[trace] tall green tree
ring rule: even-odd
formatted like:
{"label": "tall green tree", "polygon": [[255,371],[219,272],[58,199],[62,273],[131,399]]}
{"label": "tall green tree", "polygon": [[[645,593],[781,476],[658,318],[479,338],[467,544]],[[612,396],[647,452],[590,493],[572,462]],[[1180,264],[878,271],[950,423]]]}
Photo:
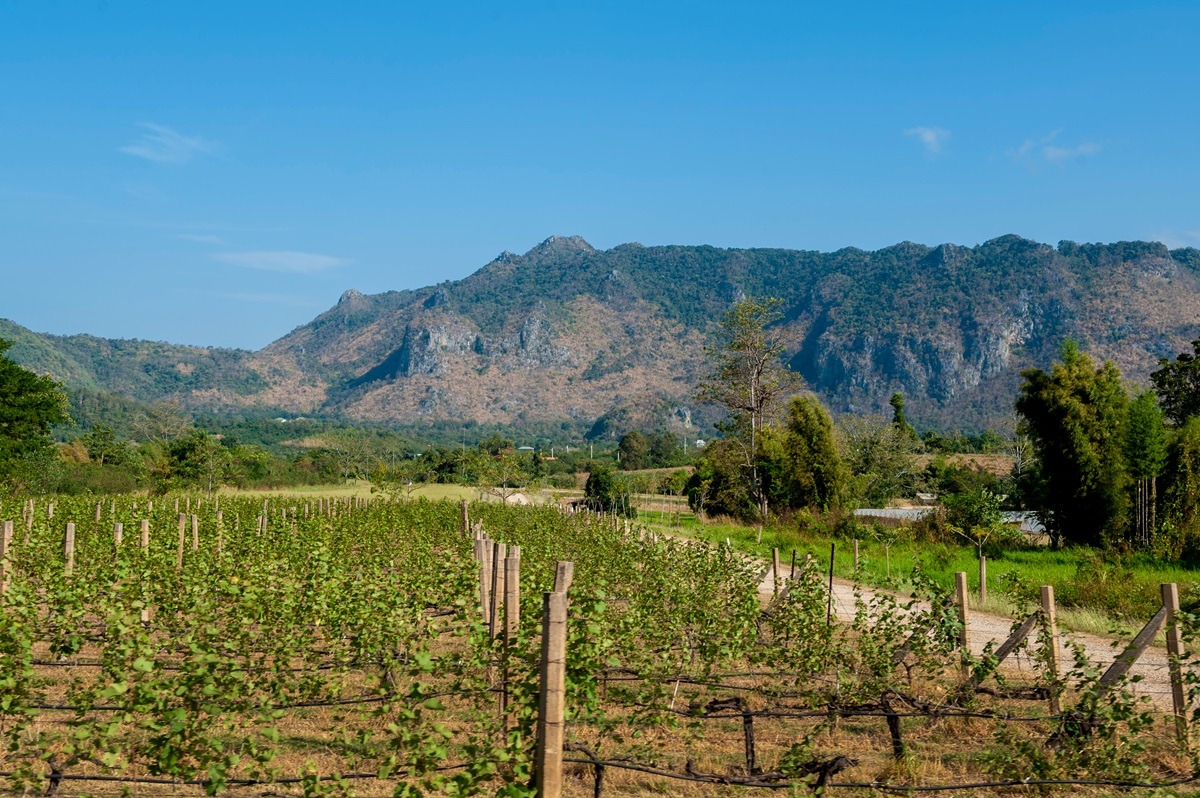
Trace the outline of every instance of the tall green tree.
{"label": "tall green tree", "polygon": [[638,470],[646,467],[646,462],[649,450],[649,445],[646,436],[636,429],[624,434],[620,440],[618,447],[620,464],[623,470]]}
{"label": "tall green tree", "polygon": [[46,376],[39,376],[12,361],[4,354],[13,344],[0,338],[0,481],[25,481],[34,476],[39,462],[52,459],[53,449],[50,433],[53,425],[69,421],[67,398],[58,383]]}
{"label": "tall green tree", "polygon": [[1194,556],[1200,552],[1200,416],[1194,416],[1177,429],[1172,436],[1168,452],[1168,461],[1163,475],[1162,508],[1162,531],[1165,542],[1172,550],[1164,553],[1175,556],[1184,555]]}
{"label": "tall green tree", "polygon": [[898,430],[904,433],[916,437],[915,431],[906,419],[905,410],[906,403],[903,394],[899,392],[894,392],[889,401],[889,405],[893,408],[893,416],[892,423]]}
{"label": "tall green tree", "polygon": [[1143,391],[1130,403],[1125,445],[1125,455],[1129,475],[1134,482],[1133,533],[1135,541],[1143,548],[1149,548],[1156,525],[1157,481],[1165,466],[1167,458],[1167,443],[1164,417],[1152,391]]}
{"label": "tall green tree", "polygon": [[762,431],[780,401],[797,384],[797,378],[783,360],[789,340],[786,330],[776,323],[782,319],[781,300],[769,298],[762,300],[744,299],[734,304],[722,320],[716,344],[705,349],[713,371],[702,379],[697,391],[698,401],[724,406],[729,414],[719,427],[724,435],[739,446],[748,493],[761,518],[768,514],[768,495],[758,466],[759,440]]}
{"label": "tall green tree", "polygon": [[845,483],[845,470],[838,452],[832,418],[815,396],[800,396],[794,398],[788,406],[786,426],[778,437],[779,467],[771,469],[771,492],[775,501],[788,508],[806,508],[829,509],[840,504]]}
{"label": "tall green tree", "polygon": [[1032,368],[1022,372],[1023,381],[1015,406],[1038,457],[1043,493],[1043,520],[1055,545],[1070,542],[1092,545],[1114,545],[1123,538],[1127,523],[1128,503],[1125,449],[1128,399],[1118,369],[1109,361],[1099,367],[1070,340],[1061,347],[1061,362],[1055,363],[1050,372]]}
{"label": "tall green tree", "polygon": [[1192,342],[1193,353],[1183,352],[1173,362],[1163,357],[1158,360],[1159,368],[1149,376],[1159,398],[1159,402],[1166,416],[1177,426],[1183,425],[1189,418],[1200,415],[1200,338]]}

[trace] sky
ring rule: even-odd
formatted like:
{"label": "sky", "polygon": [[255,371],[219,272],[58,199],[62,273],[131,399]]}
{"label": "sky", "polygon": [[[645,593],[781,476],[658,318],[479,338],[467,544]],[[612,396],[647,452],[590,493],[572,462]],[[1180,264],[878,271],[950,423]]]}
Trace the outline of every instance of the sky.
{"label": "sky", "polygon": [[628,242],[833,250],[847,246],[875,249],[903,241],[973,245],[1008,232],[1047,242],[1158,239],[1172,246],[1200,246],[1199,59],[1200,2],[823,3],[635,2],[371,3],[0,0],[0,315],[40,332],[148,339],[209,346],[262,347],[329,308],[347,288],[373,293],[463,278],[505,250],[524,252],[552,234],[580,235],[600,249]]}

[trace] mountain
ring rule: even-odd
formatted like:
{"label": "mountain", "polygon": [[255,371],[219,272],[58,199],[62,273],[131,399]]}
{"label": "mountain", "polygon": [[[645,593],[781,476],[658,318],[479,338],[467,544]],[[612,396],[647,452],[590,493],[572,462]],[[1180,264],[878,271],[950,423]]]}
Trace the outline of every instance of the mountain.
{"label": "mountain", "polygon": [[910,418],[919,423],[967,429],[992,424],[1010,415],[1021,367],[1049,364],[1064,337],[1074,338],[1096,357],[1113,359],[1131,380],[1143,381],[1158,357],[1175,355],[1200,335],[1200,249],[1169,250],[1157,242],[1046,245],[1009,234],[974,247],[904,243],[872,252],[851,248],[831,252],[626,244],[601,252],[579,237],[551,237],[521,256],[505,252],[464,280],[367,296],[350,289],[334,307],[258,352],[175,346],[157,343],[39,335],[11,323],[0,324],[0,336],[17,341],[11,357],[78,387],[119,392],[140,401],[171,399],[193,409],[321,414],[382,423],[458,420],[519,425],[528,421],[605,421],[611,427],[712,421],[712,411],[694,407],[691,394],[705,367],[704,347],[728,305],[742,296],[780,296],[796,343],[789,362],[835,411],[883,412],[893,391],[906,394]]}

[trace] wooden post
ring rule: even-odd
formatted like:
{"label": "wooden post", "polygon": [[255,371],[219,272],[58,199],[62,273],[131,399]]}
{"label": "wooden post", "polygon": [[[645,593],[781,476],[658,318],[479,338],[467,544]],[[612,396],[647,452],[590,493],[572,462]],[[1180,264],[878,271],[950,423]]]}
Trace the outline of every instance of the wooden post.
{"label": "wooden post", "polygon": [[199,545],[198,517],[195,513],[191,517],[192,546],[191,547],[193,552],[198,551]]}
{"label": "wooden post", "polygon": [[140,545],[143,555],[148,554],[149,548],[149,533],[150,529],[149,520],[143,519],[140,523]]}
{"label": "wooden post", "polygon": [[510,646],[515,644],[518,634],[520,618],[520,570],[521,556],[520,547],[514,546],[509,549],[505,562],[505,592],[504,623],[506,643]]}
{"label": "wooden post", "polygon": [[979,604],[981,608],[986,604],[987,598],[987,561],[985,555],[979,554]]}
{"label": "wooden post", "polygon": [[114,546],[119,549],[121,547],[123,540],[123,524],[119,522],[115,522],[113,528]]}
{"label": "wooden post", "polygon": [[492,588],[491,593],[492,599],[489,618],[489,628],[492,640],[502,635],[502,612],[505,599],[505,575],[506,544],[498,542],[494,544],[492,555]]}
{"label": "wooden post", "polygon": [[1187,736],[1186,701],[1182,677],[1180,660],[1183,654],[1183,645],[1182,634],[1175,620],[1180,608],[1177,583],[1166,583],[1161,585],[1161,592],[1163,604],[1167,611],[1165,621],[1167,650],[1173,708],[1178,738],[1185,743]]}
{"label": "wooden post", "polygon": [[794,548],[791,555],[791,562],[789,580],[795,580],[796,576],[797,553]]}
{"label": "wooden post", "polygon": [[859,541],[856,537],[853,542],[853,556],[854,570],[858,572],[859,566]]}
{"label": "wooden post", "polygon": [[67,522],[66,527],[64,543],[65,575],[70,576],[73,574],[75,562],[75,535],[76,531],[74,522]]}
{"label": "wooden post", "polygon": [[1052,684],[1050,692],[1049,707],[1051,714],[1057,715],[1061,709],[1057,683],[1059,671],[1059,651],[1054,590],[1053,585],[1042,585],[1041,590],[1041,606],[1045,628],[1045,633],[1048,639],[1048,659],[1047,666]]}
{"label": "wooden post", "polygon": [[956,601],[961,628],[959,635],[959,645],[962,650],[962,674],[964,679],[970,676],[970,668],[967,660],[970,655],[969,638],[969,612],[968,608],[969,594],[967,583],[967,576],[965,572],[955,572]]}
{"label": "wooden post", "polygon": [[12,566],[11,562],[13,555],[12,546],[14,531],[14,521],[4,521],[0,527],[0,593],[7,592],[11,576]]}
{"label": "wooden post", "polygon": [[492,544],[490,540],[484,539],[480,541],[480,596],[483,619],[485,624],[490,623],[491,607],[492,565]]}
{"label": "wooden post", "polygon": [[836,549],[836,542],[831,542],[829,570],[828,575],[827,615],[827,627],[831,626],[833,611],[834,587],[834,572]]}
{"label": "wooden post", "polygon": [[563,756],[567,614],[566,594],[560,592],[544,593],[538,722],[534,769],[536,795],[540,798],[561,798],[563,783]]}
{"label": "wooden post", "polygon": [[97,523],[101,520],[102,504],[101,502],[97,502],[95,509],[95,515],[94,519]]}
{"label": "wooden post", "polygon": [[554,588],[554,592],[567,594],[573,579],[573,562],[567,561],[558,561],[556,565]]}
{"label": "wooden post", "polygon": [[54,509],[55,507],[54,502],[49,502],[47,508],[47,519],[53,519],[54,515]]}
{"label": "wooden post", "polygon": [[465,535],[470,532],[469,509],[468,501],[464,498],[460,504],[460,516],[461,532]]}
{"label": "wooden post", "polygon": [[178,543],[177,547],[176,572],[182,571],[183,564],[185,543],[186,525],[186,516],[181,513],[178,516]]}
{"label": "wooden post", "polygon": [[773,595],[778,596],[780,585],[780,564],[779,551],[777,547],[772,547],[772,567],[773,589]]}

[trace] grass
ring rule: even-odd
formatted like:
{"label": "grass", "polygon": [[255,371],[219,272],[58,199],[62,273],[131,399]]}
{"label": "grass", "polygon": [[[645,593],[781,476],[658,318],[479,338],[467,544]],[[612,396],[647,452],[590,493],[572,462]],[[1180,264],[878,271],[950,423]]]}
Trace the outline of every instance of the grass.
{"label": "grass", "polygon": [[[1124,562],[1086,548],[1005,550],[987,558],[988,599],[984,605],[978,603],[979,565],[975,548],[963,545],[898,540],[889,547],[868,533],[859,539],[859,578],[865,585],[904,592],[912,588],[910,577],[916,567],[945,588],[953,589],[955,572],[966,572],[974,609],[1011,617],[1034,608],[1041,585],[1054,585],[1059,607],[1059,624],[1066,630],[1118,637],[1131,637],[1159,608],[1158,584],[1178,582],[1184,606],[1200,602],[1200,572],[1182,565],[1135,558]],[[778,547],[785,574],[789,571],[794,551],[798,563],[810,554],[826,572],[832,545],[835,549],[834,572],[836,577],[851,578],[854,573],[854,541],[819,532],[801,531],[795,527],[766,525],[759,536],[759,527],[725,521],[702,522],[690,513],[666,514],[653,507],[640,513],[641,520],[657,530],[715,543],[729,543],[738,550],[768,561]],[[1015,574],[1017,587],[1009,577]]]}

